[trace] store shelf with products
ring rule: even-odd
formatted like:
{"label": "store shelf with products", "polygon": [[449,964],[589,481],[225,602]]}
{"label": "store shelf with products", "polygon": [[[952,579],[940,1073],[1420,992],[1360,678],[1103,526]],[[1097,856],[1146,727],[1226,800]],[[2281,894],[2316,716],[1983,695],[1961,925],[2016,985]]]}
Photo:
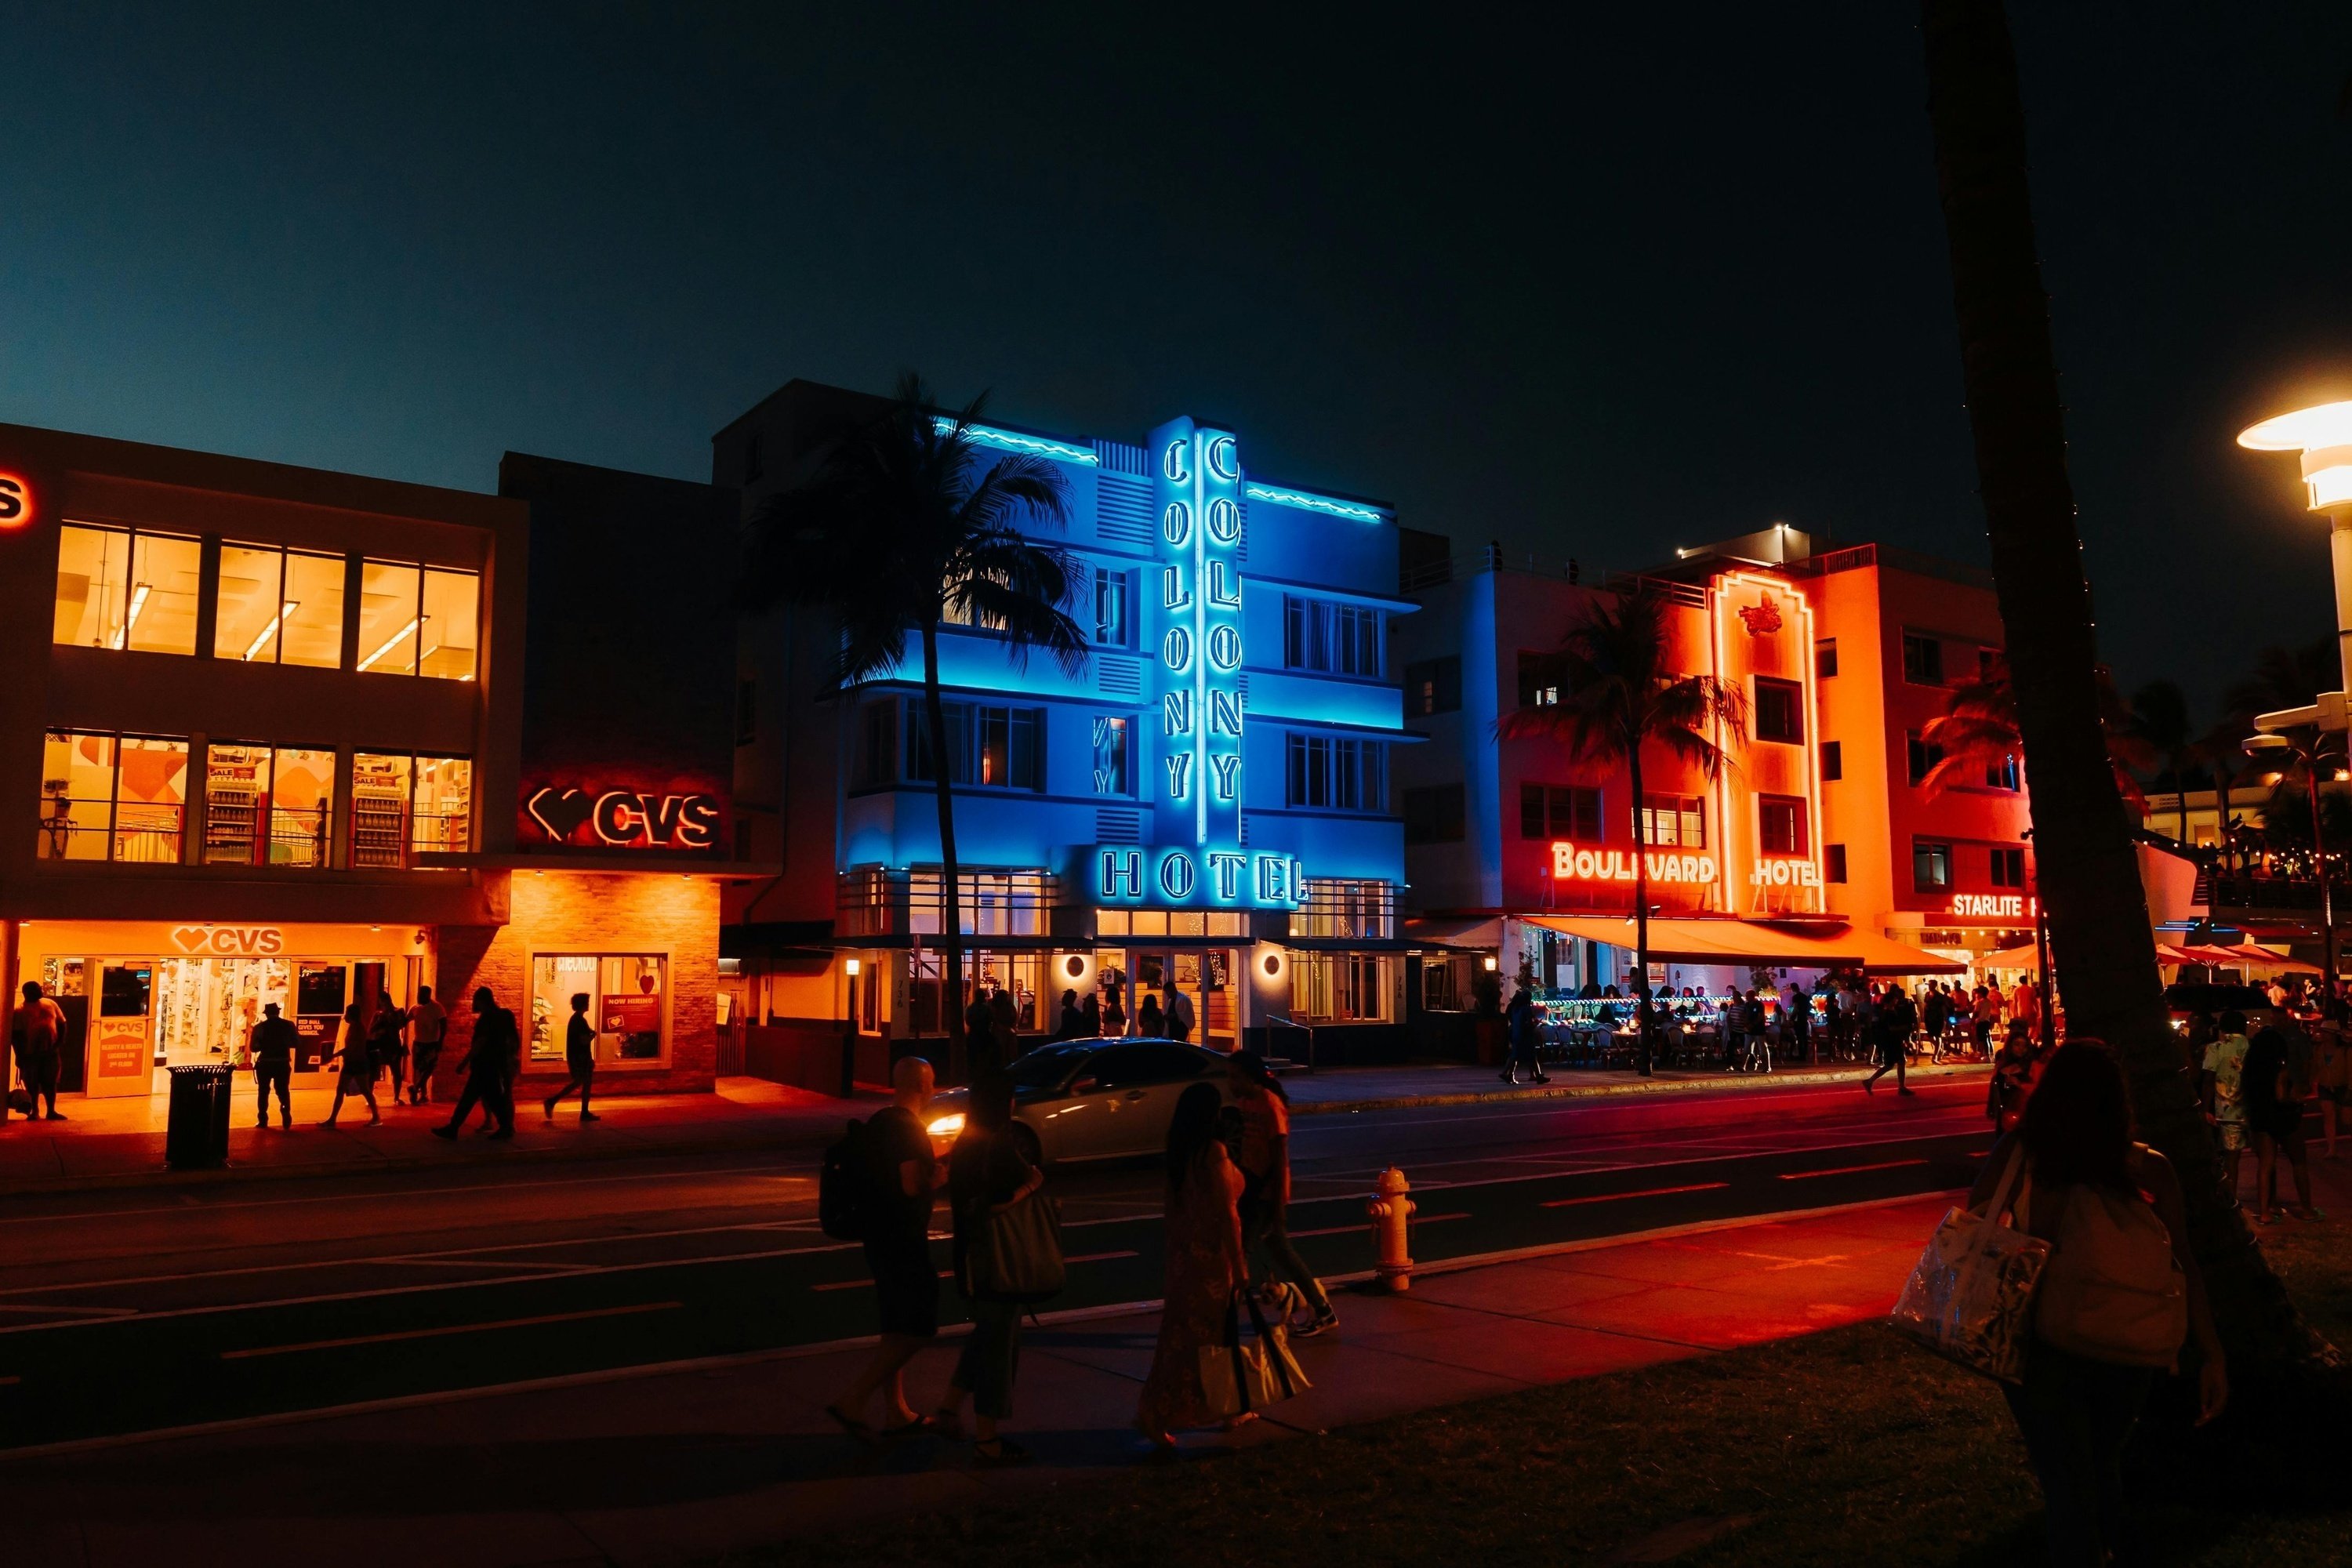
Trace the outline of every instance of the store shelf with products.
{"label": "store shelf with products", "polygon": [[407,760],[404,757],[361,755],[353,757],[352,866],[356,868],[399,868],[406,864],[408,794]]}

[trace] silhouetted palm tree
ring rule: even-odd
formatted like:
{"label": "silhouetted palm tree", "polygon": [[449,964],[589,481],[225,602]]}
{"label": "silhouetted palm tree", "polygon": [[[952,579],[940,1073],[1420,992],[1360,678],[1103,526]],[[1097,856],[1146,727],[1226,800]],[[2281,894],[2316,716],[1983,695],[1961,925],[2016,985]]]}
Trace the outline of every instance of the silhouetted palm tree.
{"label": "silhouetted palm tree", "polygon": [[942,415],[919,376],[907,374],[887,412],[834,448],[807,482],[774,496],[751,521],[746,542],[742,597],[756,611],[783,601],[828,608],[841,622],[841,645],[834,673],[843,686],[902,676],[910,630],[919,637],[926,743],[922,759],[908,758],[910,777],[926,768],[934,787],[940,844],[941,942],[946,960],[941,1000],[954,1076],[964,1075],[960,867],[954,830],[953,789],[965,760],[950,753],[940,689],[939,639],[943,626],[974,627],[998,636],[1015,665],[1040,648],[1072,675],[1085,666],[1088,639],[1066,610],[1076,591],[1073,565],[1061,549],[1024,537],[1022,525],[1067,526],[1065,482],[1053,463],[1028,455],[1005,455],[984,467],[969,429],[982,413],[984,395],[959,413]]}
{"label": "silhouetted palm tree", "polygon": [[2171,777],[2176,798],[2179,829],[2177,841],[2186,846],[2189,837],[2187,800],[2189,766],[2200,756],[2192,731],[2186,695],[2177,683],[2166,678],[2144,684],[2129,700],[2131,731]]}
{"label": "silhouetted palm tree", "polygon": [[1558,701],[1519,708],[1499,718],[1495,727],[1498,739],[1548,739],[1561,744],[1578,760],[1628,769],[1634,832],[1638,1063],[1641,1073],[1650,1073],[1651,1009],[1649,978],[1647,856],[1642,825],[1644,747],[1654,746],[1713,780],[1727,760],[1711,734],[1719,731],[1734,742],[1745,738],[1745,694],[1708,675],[1685,675],[1673,670],[1668,600],[1655,584],[1644,582],[1629,594],[1595,597],[1562,636],[1557,657]]}
{"label": "silhouetted palm tree", "polygon": [[2012,44],[2000,0],[1922,0],[1922,26],[1939,196],[1946,225],[1964,386],[2028,773],[2042,897],[2072,1034],[2102,1037],[2116,1050],[2129,1084],[2137,1131],[2175,1163],[2184,1192],[2191,1233],[2233,1371],[2335,1360],[2333,1352],[2310,1332],[2255,1246],[2232,1194],[2223,1191],[2214,1148],[2163,1004],[2146,900],[2101,724],[2095,639],[2066,458],[2063,416],[2045,294],[2035,251],[2023,118]]}
{"label": "silhouetted palm tree", "polygon": [[[1976,679],[1952,687],[1948,711],[1923,726],[1921,739],[1943,753],[1922,781],[1925,795],[1931,799],[1955,784],[1979,784],[1990,771],[2013,760],[2022,765],[2022,745],[2018,728],[2015,693],[2005,658],[1993,658]],[[2135,816],[2145,810],[2145,799],[2133,770],[2152,765],[2156,753],[2137,736],[2132,718],[2104,667],[2097,673],[2103,733],[2120,796]]]}

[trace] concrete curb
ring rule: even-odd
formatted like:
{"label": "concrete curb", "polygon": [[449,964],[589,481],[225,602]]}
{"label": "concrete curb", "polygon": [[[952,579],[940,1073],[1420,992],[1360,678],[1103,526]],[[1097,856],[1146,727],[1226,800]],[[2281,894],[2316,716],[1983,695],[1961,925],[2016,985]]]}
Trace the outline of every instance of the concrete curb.
{"label": "concrete curb", "polygon": [[[1322,1114],[1549,1100],[1593,1099],[1719,1090],[1752,1091],[1779,1087],[1860,1082],[1867,1074],[1863,1068],[1811,1068],[1699,1079],[1575,1085],[1547,1085],[1342,1100],[1293,1100],[1288,1110],[1293,1118]],[[1990,1064],[1967,1063],[1922,1066],[1906,1069],[1909,1077],[1941,1079],[1989,1074]]]}

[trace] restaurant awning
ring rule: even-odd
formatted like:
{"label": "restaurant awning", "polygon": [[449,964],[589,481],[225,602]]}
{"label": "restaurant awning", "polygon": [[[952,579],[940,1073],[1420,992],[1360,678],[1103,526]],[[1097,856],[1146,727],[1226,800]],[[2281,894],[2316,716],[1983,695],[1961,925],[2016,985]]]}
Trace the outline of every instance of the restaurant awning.
{"label": "restaurant awning", "polygon": [[2225,950],[2235,954],[2242,960],[2285,973],[2318,974],[2324,973],[2321,967],[2251,943],[2238,943]]}
{"label": "restaurant awning", "polygon": [[[1652,962],[1773,963],[1821,967],[1862,967],[1866,973],[1884,974],[1961,973],[1967,964],[1857,929],[1802,931],[1779,923],[1742,920],[1663,917],[1647,922]],[[1627,949],[1635,945],[1635,925],[1631,916],[1524,916],[1525,923]]]}
{"label": "restaurant awning", "polygon": [[1501,946],[1500,917],[1475,918],[1412,917],[1404,921],[1404,936],[1412,942],[1454,948],[1490,949]]}
{"label": "restaurant awning", "polygon": [[2028,943],[1987,953],[1977,959],[1979,967],[1997,970],[2007,969],[2035,968],[2039,966],[2039,954],[2035,945]]}

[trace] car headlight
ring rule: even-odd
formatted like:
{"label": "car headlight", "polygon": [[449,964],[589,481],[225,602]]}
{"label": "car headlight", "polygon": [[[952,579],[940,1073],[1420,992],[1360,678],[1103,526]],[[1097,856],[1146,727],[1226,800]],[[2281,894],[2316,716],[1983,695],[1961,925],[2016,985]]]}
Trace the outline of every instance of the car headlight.
{"label": "car headlight", "polygon": [[929,1123],[928,1131],[933,1138],[950,1138],[959,1134],[965,1125],[966,1118],[965,1113],[958,1112],[942,1116]]}

